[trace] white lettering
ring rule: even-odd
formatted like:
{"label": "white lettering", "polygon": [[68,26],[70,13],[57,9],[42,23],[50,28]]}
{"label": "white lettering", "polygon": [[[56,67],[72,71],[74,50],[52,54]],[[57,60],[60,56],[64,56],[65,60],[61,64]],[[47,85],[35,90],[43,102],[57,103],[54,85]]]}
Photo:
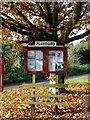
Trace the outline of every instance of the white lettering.
{"label": "white lettering", "polygon": [[35,46],[56,46],[56,42],[54,41],[35,41]]}

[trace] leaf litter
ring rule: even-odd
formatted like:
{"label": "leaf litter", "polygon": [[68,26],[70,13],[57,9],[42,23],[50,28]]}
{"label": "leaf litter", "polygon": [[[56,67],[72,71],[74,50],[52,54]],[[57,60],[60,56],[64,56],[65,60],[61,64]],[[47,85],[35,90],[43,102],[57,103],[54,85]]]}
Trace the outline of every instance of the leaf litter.
{"label": "leaf litter", "polygon": [[[17,120],[21,118],[25,119],[38,120],[51,120],[71,119],[85,119],[85,103],[84,98],[85,96],[90,94],[90,88],[85,86],[86,85],[77,84],[75,87],[74,83],[71,83],[66,89],[65,93],[60,94],[66,96],[66,98],[60,98],[59,97],[58,102],[67,102],[68,104],[68,106],[58,106],[58,114],[59,115],[55,116],[54,111],[54,105],[46,105],[48,106],[42,105],[35,105],[35,114],[31,115],[30,111],[31,107],[30,105],[26,104],[21,104],[21,102],[29,102],[33,99],[29,97],[25,97],[25,96],[22,98],[23,95],[30,95],[32,93],[32,89],[28,87],[19,88],[4,90],[4,91],[0,93],[1,104],[0,105],[0,118],[4,119],[7,118],[15,118],[15,120]],[[42,88],[38,88],[36,91],[36,94],[43,95],[47,95],[47,94],[51,95],[50,91],[47,89]],[[54,100],[54,98],[44,98],[38,97],[40,98],[36,98],[36,101],[43,102],[53,102]]]}

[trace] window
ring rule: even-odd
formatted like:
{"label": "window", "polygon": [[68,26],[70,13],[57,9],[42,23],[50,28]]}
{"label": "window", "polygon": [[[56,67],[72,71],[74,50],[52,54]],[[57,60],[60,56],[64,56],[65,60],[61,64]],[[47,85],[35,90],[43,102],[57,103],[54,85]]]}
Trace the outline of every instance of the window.
{"label": "window", "polygon": [[28,51],[28,55],[27,64],[28,62],[27,66],[29,71],[42,71],[43,69],[43,52],[39,50],[30,50]]}
{"label": "window", "polygon": [[49,53],[48,62],[49,60],[48,65],[48,71],[54,71],[55,72],[60,71],[64,71],[64,56],[63,51],[57,51],[53,50],[55,51],[49,51],[48,55]]}

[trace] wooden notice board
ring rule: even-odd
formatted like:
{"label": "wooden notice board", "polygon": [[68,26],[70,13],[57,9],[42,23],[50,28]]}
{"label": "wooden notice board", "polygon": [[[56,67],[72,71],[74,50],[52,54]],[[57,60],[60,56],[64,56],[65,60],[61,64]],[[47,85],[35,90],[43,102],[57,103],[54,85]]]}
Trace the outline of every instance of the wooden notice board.
{"label": "wooden notice board", "polygon": [[28,47],[24,47],[24,72],[27,73],[31,73],[35,74],[39,73],[43,73],[45,74],[50,73],[63,74],[67,72],[67,48],[65,47],[60,46],[52,47],[40,47],[34,46],[30,46]]}

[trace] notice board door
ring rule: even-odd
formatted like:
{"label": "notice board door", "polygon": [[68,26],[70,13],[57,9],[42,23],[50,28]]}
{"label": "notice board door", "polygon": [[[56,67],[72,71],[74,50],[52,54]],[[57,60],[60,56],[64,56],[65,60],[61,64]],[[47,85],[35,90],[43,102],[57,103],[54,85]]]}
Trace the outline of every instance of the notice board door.
{"label": "notice board door", "polygon": [[47,51],[43,49],[37,48],[39,47],[35,48],[31,47],[32,48],[25,47],[24,50],[24,73],[31,73],[35,74],[38,73],[36,74],[41,73],[46,73],[47,71],[47,67],[48,63],[47,65],[48,60],[47,62],[48,58],[47,59],[48,55],[47,57]]}

